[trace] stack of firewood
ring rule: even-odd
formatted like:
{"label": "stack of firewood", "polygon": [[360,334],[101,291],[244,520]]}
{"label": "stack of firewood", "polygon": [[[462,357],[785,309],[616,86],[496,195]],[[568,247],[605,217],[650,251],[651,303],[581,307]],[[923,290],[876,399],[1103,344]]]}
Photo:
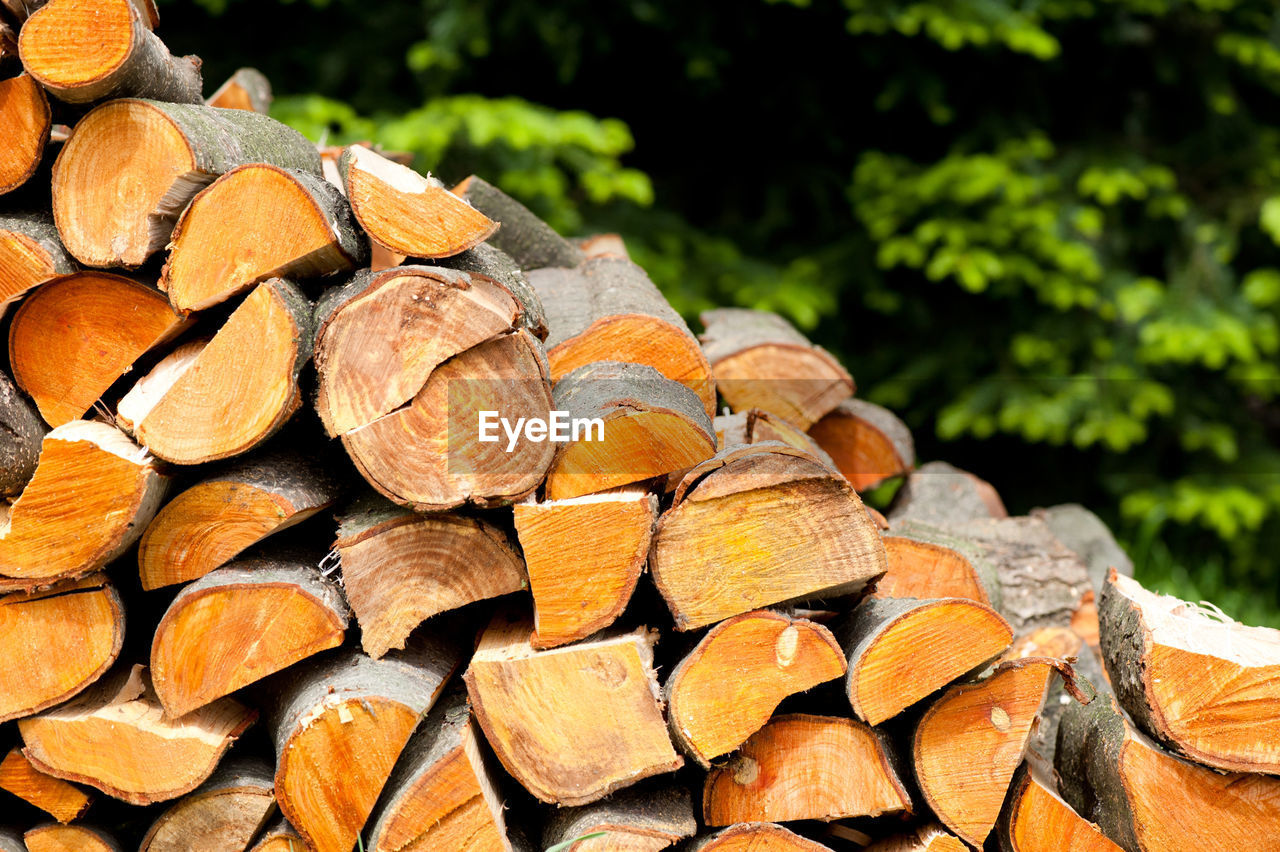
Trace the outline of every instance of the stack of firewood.
{"label": "stack of firewood", "polygon": [[[0,294],[8,343],[0,392],[0,790],[0,852],[67,850],[393,852],[437,850],[965,850],[1278,850],[1280,838],[1280,631],[1243,627],[1215,611],[1146,592],[1105,527],[1083,507],[1060,506],[1010,518],[991,484],[941,462],[916,467],[910,432],[891,412],[858,398],[846,367],[775,315],[736,309],[709,311],[697,338],[614,236],[568,241],[499,189],[473,175],[451,189],[368,145],[322,150],[264,114],[271,94],[260,73],[244,70],[205,101],[196,58],[174,58],[153,31],[159,20],[148,0],[0,0]],[[897,479],[902,486],[883,517],[858,496]]]}

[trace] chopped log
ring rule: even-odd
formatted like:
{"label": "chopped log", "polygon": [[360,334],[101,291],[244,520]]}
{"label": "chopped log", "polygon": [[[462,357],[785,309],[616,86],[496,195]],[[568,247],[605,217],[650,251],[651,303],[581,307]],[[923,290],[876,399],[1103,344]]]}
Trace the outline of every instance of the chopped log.
{"label": "chopped log", "polygon": [[499,223],[500,227],[491,240],[493,245],[510,255],[521,268],[527,271],[550,267],[576,267],[585,259],[585,255],[519,202],[482,179],[472,175],[451,190],[489,218]]}
{"label": "chopped log", "polygon": [[621,235],[614,233],[601,233],[575,240],[576,245],[588,259],[599,257],[613,257],[625,259],[630,259],[625,243]]}
{"label": "chopped log", "polygon": [[264,762],[254,759],[241,759],[226,762],[199,788],[162,813],[144,837],[138,852],[243,852],[275,809],[272,772]]}
{"label": "chopped log", "polygon": [[1040,519],[1028,517],[981,519],[948,525],[947,530],[981,558],[992,565],[999,590],[991,593],[998,609],[1018,635],[1045,626],[1071,626],[1091,588],[1086,566],[1074,552],[1066,548]]}
{"label": "chopped log", "polygon": [[567,848],[576,852],[657,852],[695,834],[698,827],[689,791],[681,787],[667,786],[654,789],[628,789],[603,801],[577,808],[562,808],[547,821],[542,834],[542,849],[591,835],[601,835],[572,844]]}
{"label": "chopped log", "polygon": [[24,73],[0,81],[0,129],[0,189],[0,196],[10,192],[25,184],[35,173],[42,160],[52,124],[52,114],[44,88],[29,74]]}
{"label": "chopped log", "polygon": [[554,410],[568,413],[562,425],[570,440],[561,446],[547,474],[545,494],[552,501],[596,493],[694,467],[716,453],[712,422],[695,393],[683,385],[667,378],[648,365],[610,361],[600,361],[578,368],[556,383],[553,393]]}
{"label": "chopped log", "polygon": [[156,468],[155,460],[118,430],[100,422],[73,421],[49,432],[44,438],[36,472],[8,513],[8,523],[0,534],[0,590],[16,588],[29,589],[90,574],[117,557],[135,541],[158,508],[168,481]]}
{"label": "chopped log", "polygon": [[943,462],[929,462],[910,473],[895,497],[887,517],[892,524],[911,519],[937,525],[947,525],[982,519],[1008,517],[1007,512],[996,490],[987,482],[970,473]]}
{"label": "chopped log", "polygon": [[423,389],[404,407],[342,437],[343,444],[357,469],[374,488],[396,503],[424,512],[447,510],[466,504],[488,507],[508,504],[528,496],[541,484],[556,452],[553,442],[517,441],[512,452],[494,422],[490,441],[481,441],[480,412],[498,412],[511,423],[550,419],[551,389],[541,342],[524,328],[494,338],[455,356],[433,371]]}
{"label": "chopped log", "polygon": [[394,772],[387,783],[378,810],[370,821],[368,852],[398,852],[402,850],[498,850],[512,852],[513,847],[507,835],[502,798],[480,744],[482,737],[473,720],[464,689],[455,689],[438,701],[404,750]]}
{"label": "chopped log", "polygon": [[309,845],[282,816],[269,825],[258,837],[248,852],[314,852]]}
{"label": "chopped log", "polygon": [[1280,630],[1245,626],[1214,610],[1151,592],[1113,569],[1103,589],[1100,612],[1102,651],[1118,701],[1142,730],[1170,749],[1201,764],[1226,771],[1280,773]]}
{"label": "chopped log", "polygon": [[0,764],[0,789],[3,789],[51,815],[60,823],[66,824],[84,815],[92,800],[91,796],[73,785],[36,770],[18,748],[14,748]]}
{"label": "chopped log", "polygon": [[883,541],[888,561],[888,572],[876,581],[872,593],[875,597],[908,598],[965,598],[998,608],[1000,604],[1000,589],[995,567],[982,556],[979,550],[941,528],[915,521],[906,521],[893,525]]}
{"label": "chopped log", "polygon": [[604,360],[647,364],[667,378],[685,385],[697,394],[710,417],[715,415],[716,390],[710,366],[692,332],[641,268],[625,258],[605,257],[589,259],[574,269],[534,269],[528,277],[547,313],[549,333],[546,343],[553,381],[559,381],[577,369]]}
{"label": "chopped log", "polygon": [[794,833],[786,828],[772,823],[754,822],[731,826],[704,838],[694,841],[687,852],[832,852],[828,847]]}
{"label": "chopped log", "polygon": [[0,497],[9,497],[21,493],[37,469],[41,445],[46,429],[33,407],[18,391],[7,374],[0,369],[0,439],[0,489]]}
{"label": "chopped log", "polygon": [[361,629],[361,644],[366,654],[378,660],[390,650],[402,648],[417,625],[436,615],[476,602],[520,591],[528,585],[522,560],[505,532],[479,518],[448,514],[416,514],[373,494],[356,502],[341,514],[335,549],[339,556],[344,590]]}
{"label": "chopped log", "polygon": [[1110,694],[1099,694],[1087,705],[1071,704],[1062,717],[1054,763],[1061,795],[1080,815],[1100,826],[1105,835],[1128,852],[1154,852],[1177,849],[1233,850],[1245,849],[1274,852],[1280,848],[1280,778],[1259,774],[1223,773],[1177,758],[1143,735],[1123,717]]}
{"label": "chopped log", "polygon": [[777,441],[811,455],[832,470],[836,470],[835,462],[810,436],[779,416],[757,409],[750,409],[739,413],[716,416],[713,422],[717,438],[717,449],[721,451],[739,445],[749,445],[771,441]]}
{"label": "chopped log", "polygon": [[527,501],[514,506],[514,522],[526,563],[534,606],[532,646],[540,650],[581,640],[611,625],[625,610],[647,560],[658,510],[657,496],[639,489],[626,489],[564,500]]}
{"label": "chopped log", "polygon": [[157,456],[177,464],[196,464],[228,458],[251,450],[280,430],[301,404],[299,377],[311,354],[313,329],[310,304],[295,284],[281,278],[260,283],[230,316],[211,340],[197,351],[181,348],[164,360],[129,391],[117,406],[117,419]]}
{"label": "chopped log", "polygon": [[809,428],[809,435],[830,455],[839,469],[859,492],[870,490],[886,480],[910,473],[915,463],[914,443],[910,431],[900,419],[886,408],[860,399],[851,398],[845,400]]}
{"label": "chopped log", "polygon": [[684,763],[672,747],[660,707],[652,655],[656,636],[641,630],[613,637],[601,638],[550,651],[537,651],[529,644],[530,624],[526,618],[498,615],[483,634],[465,677],[474,711],[488,741],[507,771],[537,798],[545,802],[574,806],[588,804],[639,780],[678,769]]}
{"label": "chopped log", "polygon": [[410,257],[431,259],[452,256],[472,248],[494,235],[499,225],[444,187],[438,179],[422,175],[381,155],[367,147],[355,145],[345,149],[337,165],[354,214],[371,239],[389,251]]}
{"label": "chopped log", "polygon": [[700,339],[720,394],[735,412],[757,407],[772,413],[806,430],[854,393],[854,380],[829,352],[811,343],[780,316],[766,312],[735,308],[725,308],[704,312],[700,317],[705,329]]}
{"label": "chopped log", "polygon": [[485,278],[504,288],[515,297],[521,308],[520,325],[527,329],[540,340],[545,341],[548,335],[547,320],[544,308],[538,295],[521,269],[509,255],[489,243],[483,243],[451,257],[435,260],[437,265],[469,274],[473,279],[477,277]]}
{"label": "chopped log", "polygon": [[869,598],[858,605],[836,631],[848,660],[846,688],[855,715],[869,723],[877,726],[954,680],[992,660],[1010,646],[1014,634],[1006,621],[992,608],[970,600],[955,598],[931,600]]}
{"label": "chopped log", "polygon": [[24,838],[26,852],[122,852],[122,847],[109,835],[103,830],[81,825],[66,825],[50,824],[32,828],[25,833]]}
{"label": "chopped log", "polygon": [[765,724],[784,698],[845,675],[846,661],[840,645],[826,628],[808,620],[766,610],[735,616],[714,626],[672,672],[664,687],[671,733],[682,750],[705,768],[713,758],[732,752]]}
{"label": "chopped log", "polygon": [[255,68],[245,67],[239,69],[218,88],[204,103],[208,106],[229,109],[246,110],[268,115],[273,98],[272,88],[267,77]]}
{"label": "chopped log", "polygon": [[183,104],[202,103],[201,60],[196,56],[174,57],[151,29],[153,24],[132,0],[50,0],[26,20],[19,35],[19,50],[26,71],[58,99],[74,104],[86,104],[110,98],[138,97]]}
{"label": "chopped log", "polygon": [[891,746],[884,734],[852,719],[792,713],[776,717],[749,738],[724,766],[713,767],[706,777],[703,795],[703,818],[708,826],[724,826],[742,822],[777,822],[806,819],[823,820],[912,812],[912,804],[891,760]]}
{"label": "chopped log", "polygon": [[866,852],[965,852],[969,848],[964,843],[935,824],[920,827],[908,834],[895,836],[881,841],[866,847]]}
{"label": "chopped log", "polygon": [[198,191],[234,167],[255,161],[319,175],[321,166],[315,147],[299,133],[268,117],[248,111],[130,99],[104,103],[80,120],[58,157],[53,170],[53,214],[67,251],[86,265],[100,267],[137,267],[167,245],[177,218]]}
{"label": "chopped log", "polygon": [[1097,515],[1078,504],[1061,504],[1044,509],[1036,509],[1030,514],[1045,521],[1050,530],[1064,545],[1078,554],[1088,567],[1090,579],[1096,591],[1100,592],[1105,584],[1109,570],[1115,568],[1119,574],[1132,577],[1134,570],[1133,563],[1119,545],[1110,531]]}
{"label": "chopped log", "polygon": [[0,597],[0,656],[7,664],[0,669],[0,723],[40,712],[75,696],[104,674],[113,665],[123,645],[124,613],[120,597],[101,572],[77,581],[66,582],[42,593],[14,593]]}
{"label": "chopped log", "polygon": [[1077,814],[1056,792],[1056,783],[1035,764],[1029,761],[1023,763],[1014,775],[997,828],[1002,852],[1119,852],[1120,847],[1107,838],[1098,827]]}
{"label": "chopped log", "polygon": [[358,272],[349,283],[324,295],[317,307],[316,366],[319,378],[316,407],[330,437],[344,436],[400,409],[420,393],[432,375],[446,361],[515,328],[521,305],[510,292],[493,280],[435,267],[405,266],[379,273]]}
{"label": "chopped log", "polygon": [[1056,672],[1061,668],[1066,678],[1074,677],[1067,665],[1051,658],[1030,657],[1002,663],[986,678],[976,683],[956,685],[946,691],[923,715],[913,737],[913,760],[916,780],[929,807],[950,830],[974,847],[981,847],[998,820],[1013,775],[1023,760],[1032,730]]}
{"label": "chopped log", "polygon": [[289,170],[267,164],[250,164],[233,168],[198,193],[178,218],[170,239],[171,251],[158,285],[176,309],[184,313],[207,309],[272,278],[306,279],[350,271],[368,260],[368,245],[340,192],[320,176],[304,171]]}
{"label": "chopped log", "polygon": [[678,630],[695,629],[756,608],[788,601],[857,592],[867,580],[886,571],[886,561],[879,535],[853,489],[844,478],[799,451],[772,444],[725,450],[689,472],[676,490],[671,508],[659,520],[649,561],[654,580],[672,612]]}
{"label": "chopped log", "polygon": [[176,798],[194,790],[212,774],[226,750],[255,721],[256,713],[233,699],[223,699],[180,719],[168,719],[152,692],[143,666],[118,668],[72,702],[17,722],[25,745],[24,754],[38,770],[63,779],[92,786],[109,795],[138,806]]}
{"label": "chopped log", "polygon": [[377,661],[350,650],[307,666],[284,678],[281,691],[273,705],[270,727],[278,759],[274,786],[281,811],[315,852],[350,852],[409,738],[459,664],[460,648],[434,635],[420,635],[410,648]]}
{"label": "chopped log", "polygon": [[57,276],[73,273],[78,267],[63,247],[50,216],[42,214],[0,215],[0,316],[6,307],[31,289]]}
{"label": "chopped log", "polygon": [[168,716],[177,718],[317,653],[341,645],[348,625],[348,608],[336,584],[322,577],[316,568],[295,558],[240,560],[212,572],[183,589],[170,604],[155,633],[150,658],[153,687]]}
{"label": "chopped log", "polygon": [[83,271],[49,281],[34,290],[16,312],[9,333],[9,355],[15,381],[34,399],[45,421],[55,427],[81,418],[94,404],[145,353],[177,336],[187,326],[157,289],[107,272]]}
{"label": "chopped log", "polygon": [[334,504],[341,490],[338,481],[313,460],[292,451],[278,451],[241,460],[202,480],[175,496],[162,508],[140,538],[138,552],[139,572],[143,589],[149,590],[198,579],[267,537],[293,527]]}

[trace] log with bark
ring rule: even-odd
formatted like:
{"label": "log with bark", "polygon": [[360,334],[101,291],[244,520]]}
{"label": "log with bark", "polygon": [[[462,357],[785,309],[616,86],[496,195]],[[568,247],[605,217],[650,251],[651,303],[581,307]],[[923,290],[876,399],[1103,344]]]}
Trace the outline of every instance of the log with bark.
{"label": "log with bark", "polygon": [[43,212],[0,215],[0,316],[7,306],[35,287],[58,276],[70,274],[78,270],[75,262],[63,247],[51,217]]}
{"label": "log with bark", "polygon": [[0,197],[11,192],[26,183],[36,172],[42,160],[52,124],[52,112],[43,86],[27,72],[5,79],[0,79],[0,142]]}
{"label": "log with bark", "polygon": [[23,832],[16,828],[4,825],[0,825],[0,852],[28,852],[27,848],[23,840]]}
{"label": "log with bark", "polygon": [[717,449],[721,451],[733,446],[748,445],[773,441],[782,443],[811,455],[833,470],[837,469],[835,462],[810,435],[777,415],[755,408],[733,414],[724,414],[716,417],[713,421],[717,439]]}
{"label": "log with bark", "polygon": [[276,808],[271,769],[264,762],[256,760],[227,760],[204,784],[169,808],[156,819],[141,843],[138,852],[243,852]]}
{"label": "log with bark", "polygon": [[92,797],[76,786],[40,771],[34,767],[18,748],[13,748],[0,764],[0,788],[46,812],[60,823],[67,824],[83,816],[92,802]]}
{"label": "log with bark", "polygon": [[915,520],[937,525],[948,525],[973,520],[1008,517],[1008,513],[994,487],[975,475],[944,462],[934,461],[921,466],[909,475],[898,492],[887,516],[891,523],[908,520]]}
{"label": "log with bark", "polygon": [[66,825],[50,824],[32,828],[24,834],[25,852],[123,852],[123,848],[104,830],[82,825]]}
{"label": "log with bark", "polygon": [[809,435],[826,452],[859,492],[871,489],[888,479],[908,474],[915,465],[914,443],[910,432],[904,423],[886,408],[860,399],[852,398],[845,400],[809,428]]}
{"label": "log with bark", "polygon": [[255,68],[246,67],[239,69],[205,100],[206,105],[220,108],[246,110],[268,115],[273,99],[272,88],[267,77]]}
{"label": "log with bark", "polygon": [[42,440],[47,431],[35,409],[26,398],[19,393],[8,374],[0,369],[0,439],[0,489],[0,498],[7,498],[20,494],[36,471],[38,465]]}
{"label": "log with bark", "polygon": [[793,832],[783,826],[765,822],[748,822],[729,827],[694,841],[688,848],[688,852],[831,852],[830,848]]}
{"label": "log with bark", "polygon": [[1002,852],[1119,852],[1120,848],[1105,836],[1097,826],[1077,814],[1057,793],[1057,786],[1050,769],[1030,760],[1023,763],[1014,775],[997,827]]}
{"label": "log with bark", "polygon": [[313,852],[310,846],[284,818],[280,817],[270,824],[259,834],[249,852]]}
{"label": "log with bark", "polygon": [[773,313],[734,308],[725,308],[704,312],[700,317],[705,329],[701,339],[706,357],[712,368],[717,389],[728,404],[736,411],[759,408],[780,416],[806,430],[854,393],[854,380],[831,354],[812,344],[784,319]]}
{"label": "log with bark", "polygon": [[949,533],[943,528],[910,520],[893,524],[883,538],[888,564],[887,574],[875,581],[872,596],[886,598],[933,598],[956,597],[965,598],[998,608],[1000,588],[995,566],[965,540]]}
{"label": "log with bark", "polygon": [[86,270],[46,282],[30,293],[16,312],[9,330],[9,358],[15,381],[35,401],[45,421],[55,427],[81,418],[116,380],[129,371],[145,353],[175,338],[187,325],[157,289],[117,275]]}
{"label": "log with bark", "polygon": [[590,259],[573,269],[548,268],[531,271],[528,278],[546,310],[549,331],[546,346],[553,381],[558,381],[575,370],[597,361],[609,360],[650,365],[668,379],[680,382],[695,392],[711,417],[715,414],[716,391],[707,359],[682,318],[673,309],[641,267],[624,258],[602,257]]}
{"label": "log with bark", "polygon": [[137,267],[168,244],[177,217],[200,190],[236,166],[257,162],[319,175],[322,167],[315,146],[295,131],[266,116],[247,111],[137,99],[121,99],[102,104],[79,121],[58,156],[53,173],[53,214],[65,247],[79,262],[96,267]]}
{"label": "log with bark", "polygon": [[481,178],[472,175],[453,188],[453,193],[461,197],[477,210],[499,224],[499,229],[492,238],[493,245],[510,255],[522,269],[527,271],[551,267],[575,268],[586,259],[583,252],[561,236],[519,202]]}
{"label": "log with bark", "polygon": [[19,35],[19,50],[26,71],[56,97],[71,104],[84,104],[111,98],[139,97],[184,104],[202,103],[201,60],[196,56],[174,57],[152,30],[156,22],[132,0],[48,0],[25,21]]}
{"label": "log with bark", "polygon": [[677,487],[671,507],[659,520],[649,560],[654,579],[681,630],[695,629],[762,606],[858,591],[868,580],[887,570],[881,538],[848,481],[809,456],[780,444],[761,444],[729,449],[692,469]]}
{"label": "log with bark", "polygon": [[[563,808],[549,819],[542,833],[542,848],[551,848],[557,844],[571,843],[568,848],[578,852],[658,852],[694,835],[698,827],[690,794],[687,789],[671,785],[654,786],[646,785],[640,788],[630,788],[600,802],[576,808]],[[570,842],[576,838],[587,838],[575,843]]]}

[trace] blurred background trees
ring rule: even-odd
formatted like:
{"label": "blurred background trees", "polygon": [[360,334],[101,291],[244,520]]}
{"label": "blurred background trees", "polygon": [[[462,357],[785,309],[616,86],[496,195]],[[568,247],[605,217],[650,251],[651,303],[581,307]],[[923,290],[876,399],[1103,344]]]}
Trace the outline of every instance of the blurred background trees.
{"label": "blurred background trees", "polygon": [[778,310],[844,359],[867,397],[897,410],[914,430],[922,459],[945,458],[994,481],[1014,513],[1055,502],[1080,501],[1110,521],[1132,553],[1142,581],[1191,599],[1209,599],[1246,621],[1280,626],[1280,13],[1269,0],[743,0],[736,2],[537,0],[170,0],[162,5],[164,38],[176,52],[204,52],[211,86],[243,64],[262,68],[278,90],[275,116],[331,144],[364,139],[417,154],[416,167],[451,181],[477,171],[522,199],[567,234],[620,230],[636,258],[688,317],[715,303]]}

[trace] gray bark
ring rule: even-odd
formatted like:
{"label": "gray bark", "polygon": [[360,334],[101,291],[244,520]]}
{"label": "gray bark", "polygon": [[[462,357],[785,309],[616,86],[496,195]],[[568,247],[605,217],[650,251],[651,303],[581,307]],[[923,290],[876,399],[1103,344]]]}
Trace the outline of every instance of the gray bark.
{"label": "gray bark", "polygon": [[685,788],[668,783],[659,786],[647,786],[625,789],[606,799],[589,805],[559,809],[549,819],[543,829],[542,846],[546,848],[593,832],[613,830],[628,834],[669,839],[670,843],[693,836],[698,827],[690,792]]}
{"label": "gray bark", "polygon": [[[45,212],[17,213],[9,215],[0,215],[0,231],[22,235],[35,241],[48,256],[55,275],[64,275],[76,272],[80,268],[62,244],[51,215]],[[0,316],[3,317],[6,307],[27,291],[10,293],[7,297],[0,295]],[[0,294],[7,288],[0,286]]]}
{"label": "gray bark", "polygon": [[272,88],[267,77],[255,68],[247,67],[238,69],[205,103],[214,106],[221,96],[233,87],[243,90],[251,105],[253,111],[262,114],[268,114],[273,98]]}
{"label": "gray bark", "polygon": [[461,187],[461,196],[482,213],[500,224],[499,230],[489,239],[490,243],[508,254],[525,271],[550,267],[575,267],[586,258],[581,250],[562,237],[521,203],[479,177],[470,176]]}
{"label": "gray bark", "polygon": [[175,596],[166,613],[166,617],[195,598],[214,590],[229,588],[249,588],[262,585],[286,585],[295,589],[332,613],[346,629],[351,613],[336,583],[323,577],[314,565],[297,559],[283,558],[253,558],[238,560],[215,570],[186,586]]}
{"label": "gray bark", "polygon": [[849,398],[836,407],[836,412],[865,421],[888,438],[902,462],[909,469],[914,467],[916,459],[913,438],[906,424],[888,409],[870,402],[856,398]]}
{"label": "gray bark", "polygon": [[1126,724],[1109,693],[1098,693],[1089,704],[1071,704],[1061,716],[1054,762],[1059,782],[1059,794],[1079,814],[1099,825],[1105,834],[1128,852],[1139,852],[1133,814],[1119,769],[1119,764],[1126,737]]}
{"label": "gray bark", "polygon": [[34,407],[17,389],[7,374],[0,370],[0,496],[14,496],[20,494],[35,472],[39,459],[42,441],[47,429]]}
{"label": "gray bark", "polygon": [[[224,761],[206,781],[159,816],[150,829],[139,847],[139,852],[152,852],[158,834],[167,822],[175,819],[182,820],[182,812],[200,798],[240,792],[253,792],[274,797],[274,781],[272,769],[263,761],[257,758],[234,757]],[[205,852],[243,852],[244,845],[251,837],[225,837],[225,833],[218,837],[205,837],[185,835],[180,843],[187,849]],[[167,833],[172,840],[175,834],[209,828],[203,824],[190,825],[189,817]],[[232,850],[222,845],[239,844]],[[266,814],[274,810],[274,803]]]}
{"label": "gray bark", "polygon": [[679,415],[707,435],[713,447],[716,441],[712,421],[695,392],[678,382],[665,378],[655,369],[647,365],[610,361],[600,361],[577,368],[562,378],[553,388],[553,403],[556,410],[568,410],[572,418],[602,418],[621,409],[640,411],[663,411]]}
{"label": "gray bark", "polygon": [[15,827],[0,826],[0,852],[28,852],[22,838],[22,834],[21,830]]}
{"label": "gray bark", "polygon": [[988,483],[969,473],[944,462],[929,462],[910,474],[896,496],[887,516],[891,525],[909,519],[933,524],[950,525],[977,519],[1007,517],[1002,505],[993,507],[992,498],[998,503],[998,497]]}
{"label": "gray bark", "polygon": [[435,264],[442,267],[484,277],[505,288],[520,304],[522,309],[520,323],[539,339],[545,341],[548,335],[548,322],[543,303],[523,271],[508,254],[490,243],[486,242],[452,257],[435,260]]}
{"label": "gray bark", "polygon": [[1088,566],[1089,575],[1095,591],[1101,594],[1109,569],[1114,568],[1122,575],[1132,577],[1134,570],[1133,563],[1116,541],[1111,532],[1096,514],[1078,504],[1061,504],[1045,509],[1034,509],[1031,516],[1043,519],[1053,533],[1061,542],[1080,556]]}
{"label": "gray bark", "polygon": [[250,848],[249,852],[257,852],[264,847],[271,841],[277,839],[284,839],[295,841],[294,846],[296,852],[305,852],[305,842],[299,833],[284,817],[280,816],[272,822],[255,838],[255,842]]}
{"label": "gray bark", "polygon": [[713,365],[726,358],[751,348],[764,345],[777,345],[818,349],[788,322],[777,314],[741,308],[719,308],[703,312],[699,318],[705,329],[700,339],[707,358]]}
{"label": "gray bark", "polygon": [[956,535],[951,529],[913,520],[908,520],[893,525],[886,535],[906,538],[947,548],[957,552],[972,565],[987,594],[991,606],[1002,613],[1002,590],[996,565],[988,559],[985,550],[966,538]]}

